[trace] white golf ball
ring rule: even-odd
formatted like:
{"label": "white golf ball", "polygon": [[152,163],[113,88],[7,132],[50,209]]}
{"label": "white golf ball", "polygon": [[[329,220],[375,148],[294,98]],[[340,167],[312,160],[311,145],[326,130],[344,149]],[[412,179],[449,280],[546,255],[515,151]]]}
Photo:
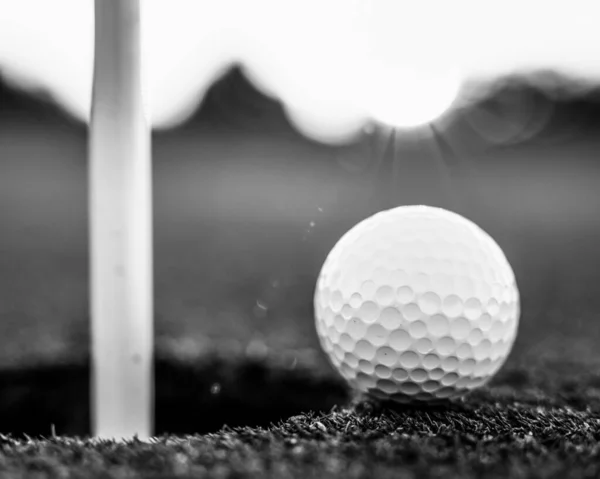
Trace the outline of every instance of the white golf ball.
{"label": "white golf ball", "polygon": [[314,300],[317,333],[323,348],[334,366],[355,389],[379,398],[401,402],[434,402],[459,396],[485,383],[500,369],[510,352],[517,333],[520,311],[519,295],[513,271],[502,250],[488,234],[468,219],[443,209],[425,206],[403,206],[378,213],[362,221],[345,234],[331,250],[319,275]]}

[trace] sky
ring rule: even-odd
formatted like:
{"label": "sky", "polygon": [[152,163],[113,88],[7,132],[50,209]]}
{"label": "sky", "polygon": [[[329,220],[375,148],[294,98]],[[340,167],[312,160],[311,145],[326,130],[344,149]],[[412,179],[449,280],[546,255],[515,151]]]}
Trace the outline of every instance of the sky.
{"label": "sky", "polygon": [[[225,0],[143,0],[143,45],[151,122],[155,128],[165,129],[178,125],[192,114],[210,85],[233,63],[241,64],[249,79],[264,93],[281,101],[290,120],[303,134],[328,142],[343,141],[373,120],[396,127],[410,127],[429,122],[472,95],[467,87],[475,79],[491,79],[511,73],[550,69],[591,82],[600,81],[600,32],[596,24],[600,14],[600,3],[596,0],[505,0],[501,3],[472,0]],[[0,0],[0,70],[10,82],[28,90],[47,89],[67,112],[86,122],[90,115],[94,33],[93,0]]]}

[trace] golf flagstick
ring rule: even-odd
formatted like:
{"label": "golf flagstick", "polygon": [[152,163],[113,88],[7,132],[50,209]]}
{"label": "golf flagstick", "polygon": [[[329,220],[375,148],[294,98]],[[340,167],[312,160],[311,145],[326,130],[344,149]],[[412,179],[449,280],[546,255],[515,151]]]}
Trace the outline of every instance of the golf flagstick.
{"label": "golf flagstick", "polygon": [[153,299],[152,260],[152,212],[150,130],[145,117],[142,95],[142,63],[140,13],[141,0],[95,0],[95,49],[92,110],[89,135],[89,155],[91,287],[91,328],[92,362],[91,400],[92,435],[103,438],[125,439],[137,436],[141,439],[150,437],[153,431]]}

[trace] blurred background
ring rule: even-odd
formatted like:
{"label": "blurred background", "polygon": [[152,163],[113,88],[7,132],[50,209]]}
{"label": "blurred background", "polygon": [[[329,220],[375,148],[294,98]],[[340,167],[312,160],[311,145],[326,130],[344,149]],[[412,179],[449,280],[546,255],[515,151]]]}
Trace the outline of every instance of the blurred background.
{"label": "blurred background", "polygon": [[[496,4],[472,1],[328,0],[293,2],[261,1],[149,0],[144,3],[148,111],[154,128],[153,151],[155,202],[156,339],[159,350],[190,358],[208,354],[276,355],[292,370],[298,364],[324,364],[314,333],[312,297],[317,274],[330,248],[348,228],[375,211],[403,204],[426,204],[445,207],[471,218],[489,232],[504,249],[517,274],[523,302],[521,333],[511,360],[582,357],[600,363],[593,352],[599,336],[596,317],[580,314],[597,306],[600,182],[600,34],[597,28],[598,8],[593,0],[565,2],[507,1]],[[0,0],[0,367],[85,358],[88,352],[87,137],[92,75],[93,3],[89,0]]]}

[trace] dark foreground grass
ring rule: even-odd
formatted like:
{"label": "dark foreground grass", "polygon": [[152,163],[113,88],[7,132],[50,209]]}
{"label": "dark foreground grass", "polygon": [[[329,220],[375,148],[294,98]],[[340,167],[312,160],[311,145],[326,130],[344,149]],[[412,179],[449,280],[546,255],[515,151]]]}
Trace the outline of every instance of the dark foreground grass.
{"label": "dark foreground grass", "polygon": [[6,436],[0,438],[1,451],[0,460],[1,477],[100,477],[131,478],[135,477],[294,478],[322,478],[475,477],[545,477],[568,478],[597,477],[600,473],[600,415],[587,411],[578,411],[568,407],[551,408],[540,406],[493,403],[493,395],[488,395],[486,404],[464,403],[445,410],[388,410],[364,402],[348,409],[336,408],[325,414],[301,414],[268,428],[227,428],[209,435],[159,437],[148,443],[135,441],[124,444],[107,441],[55,438],[18,441]]}
{"label": "dark foreground grass", "polygon": [[[337,377],[297,367],[293,369],[265,360],[212,358],[193,364],[161,359],[157,364],[157,438],[149,442],[134,441],[126,443],[85,439],[88,418],[86,388],[90,372],[86,366],[39,369],[0,376],[5,402],[0,405],[2,430],[15,432],[0,436],[0,478],[59,478],[74,477],[125,478],[145,477],[276,478],[322,478],[531,477],[578,478],[600,476],[600,407],[598,374],[577,364],[537,364],[522,368],[508,364],[494,380],[492,384],[451,405],[432,408],[391,407],[360,398],[351,398]],[[21,433],[29,429],[35,437]]]}
{"label": "dark foreground grass", "polygon": [[[155,364],[155,429],[158,434],[185,434],[214,432],[225,426],[267,426],[304,411],[328,411],[335,405],[347,402],[347,390],[341,381],[305,367],[290,367],[269,361],[245,357],[223,358],[213,356],[194,362],[175,359],[158,358]],[[0,433],[18,436],[47,436],[52,431],[61,436],[86,436],[90,434],[90,370],[89,363],[74,363],[66,365],[47,365],[9,371],[0,371]]]}

